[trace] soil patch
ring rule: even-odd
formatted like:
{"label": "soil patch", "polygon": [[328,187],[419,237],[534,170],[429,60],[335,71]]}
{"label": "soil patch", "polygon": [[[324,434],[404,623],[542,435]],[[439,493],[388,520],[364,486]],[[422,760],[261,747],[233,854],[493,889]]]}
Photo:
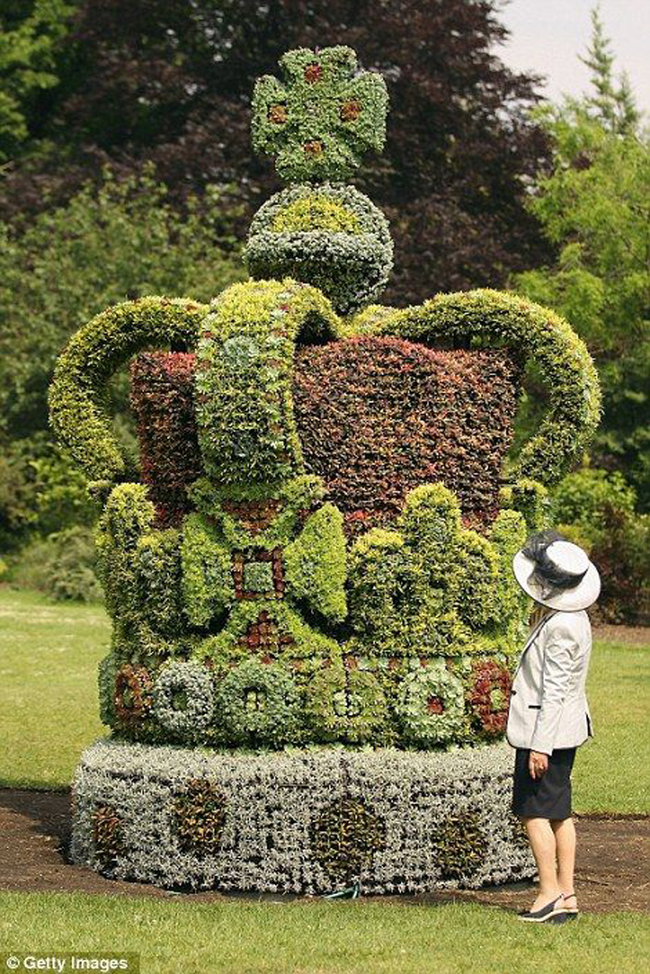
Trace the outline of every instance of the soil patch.
{"label": "soil patch", "polygon": [[[78,892],[202,901],[237,901],[245,894],[225,895],[211,892],[195,893],[172,893],[144,884],[109,880],[89,870],[70,864],[65,858],[70,832],[70,797],[68,792],[0,789],[0,889],[25,892]],[[590,912],[614,912],[623,910],[650,912],[650,885],[646,865],[650,857],[650,816],[595,815],[576,817],[579,840],[576,883],[582,910]],[[473,902],[515,910],[527,908],[531,900],[532,883],[522,882],[505,886],[413,896],[363,898],[397,905],[414,904],[435,905],[452,901]],[[282,901],[301,899],[293,896],[252,894],[244,895],[246,899]]]}

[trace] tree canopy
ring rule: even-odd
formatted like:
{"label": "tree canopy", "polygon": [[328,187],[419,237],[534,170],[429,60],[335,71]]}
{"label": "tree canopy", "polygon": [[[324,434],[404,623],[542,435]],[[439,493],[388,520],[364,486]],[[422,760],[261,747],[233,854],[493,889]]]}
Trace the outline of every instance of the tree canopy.
{"label": "tree canopy", "polygon": [[245,208],[241,218],[241,234],[261,200],[278,187],[269,162],[253,156],[250,143],[250,97],[256,76],[275,71],[278,58],[289,48],[347,43],[358,51],[362,67],[380,71],[388,84],[391,102],[386,153],[367,162],[357,181],[388,214],[396,241],[396,272],[390,298],[416,302],[437,291],[503,285],[511,271],[533,266],[548,252],[534,216],[524,206],[526,186],[549,157],[546,137],[527,112],[537,99],[533,79],[507,69],[495,52],[507,33],[497,18],[497,0],[432,0],[423,6],[402,0],[267,0],[80,0],[58,60],[58,85],[49,90],[32,125],[33,137],[14,158],[14,167],[0,190],[0,213],[41,208],[44,196],[64,199],[109,162],[119,174],[135,174],[150,160],[178,203],[210,184],[236,183]]}

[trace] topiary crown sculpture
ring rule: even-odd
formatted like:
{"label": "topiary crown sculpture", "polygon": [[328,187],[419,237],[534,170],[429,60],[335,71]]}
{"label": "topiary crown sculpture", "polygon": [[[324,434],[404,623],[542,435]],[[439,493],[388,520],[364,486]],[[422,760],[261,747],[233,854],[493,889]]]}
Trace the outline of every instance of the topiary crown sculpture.
{"label": "topiary crown sculpture", "polygon": [[[504,730],[512,662],[524,632],[526,606],[509,571],[512,555],[544,517],[546,489],[581,452],[598,419],[598,381],[586,348],[567,323],[547,309],[491,290],[444,295],[403,311],[375,305],[392,267],[392,245],[385,217],[361,192],[341,182],[356,168],[364,151],[383,147],[387,93],[379,75],[357,71],[354,51],[336,48],[292,51],[281,60],[284,79],[260,78],[252,101],[255,148],[275,156],[278,173],[290,184],[261,207],[253,219],[244,255],[252,280],[228,288],[206,307],[187,300],[151,297],[111,307],[75,334],[59,359],[50,395],[51,423],[106,500],[96,533],[102,578],[113,623],[112,649],[99,668],[102,715],[116,737],[139,742],[199,745],[223,749],[324,745],[384,745],[427,750],[496,739]],[[142,482],[123,482],[126,468],[102,405],[103,390],[114,371],[136,353],[172,345],[188,351],[142,353],[133,366],[133,404],[139,420]],[[510,440],[521,369],[531,363],[549,390],[545,418],[502,484],[501,465]]]}

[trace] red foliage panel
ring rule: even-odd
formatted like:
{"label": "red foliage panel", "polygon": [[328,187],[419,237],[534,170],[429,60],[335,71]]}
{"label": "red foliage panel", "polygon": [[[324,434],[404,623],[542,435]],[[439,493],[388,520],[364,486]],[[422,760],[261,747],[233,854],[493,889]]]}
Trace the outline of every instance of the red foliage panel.
{"label": "red foliage panel", "polygon": [[441,351],[393,338],[360,337],[322,346],[306,347],[298,351],[294,387],[294,410],[308,470],[323,476],[329,486],[330,498],[344,512],[349,534],[394,520],[408,491],[422,482],[440,481],[458,494],[466,523],[480,528],[497,514],[499,481],[503,458],[511,439],[521,373],[519,365],[507,350]]}
{"label": "red foliage panel", "polygon": [[203,473],[197,437],[193,401],[193,383],[195,357],[193,353],[154,352],[139,354],[131,366],[131,404],[136,417],[139,443],[142,481],[149,485],[151,498],[156,506],[160,526],[175,525],[190,508],[185,488]]}
{"label": "red foliage panel", "polygon": [[[364,337],[298,349],[294,381],[294,409],[307,469],[322,476],[328,485],[330,498],[343,511],[350,536],[377,524],[388,524],[395,519],[409,490],[424,482],[440,480],[458,494],[466,523],[479,528],[496,516],[501,465],[510,440],[522,370],[507,350],[439,351],[395,338]],[[185,487],[202,473],[194,416],[192,393],[194,355],[156,352],[139,355],[132,368],[132,404],[137,417],[143,482],[149,483],[161,524],[175,524],[188,508]]]}

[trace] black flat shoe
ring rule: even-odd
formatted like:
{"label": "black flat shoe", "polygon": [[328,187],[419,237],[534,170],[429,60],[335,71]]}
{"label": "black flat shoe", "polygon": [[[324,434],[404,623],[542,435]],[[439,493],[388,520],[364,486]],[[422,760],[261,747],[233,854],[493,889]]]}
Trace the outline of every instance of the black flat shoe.
{"label": "black flat shoe", "polygon": [[563,905],[559,905],[563,902],[564,896],[561,894],[549,903],[535,911],[524,911],[518,915],[518,919],[527,922],[564,922],[567,918],[567,912]]}

